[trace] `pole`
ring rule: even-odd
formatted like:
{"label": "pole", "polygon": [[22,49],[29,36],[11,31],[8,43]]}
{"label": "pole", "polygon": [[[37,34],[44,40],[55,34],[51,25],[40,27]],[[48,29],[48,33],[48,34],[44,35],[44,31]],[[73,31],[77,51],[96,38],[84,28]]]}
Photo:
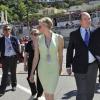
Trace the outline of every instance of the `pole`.
{"label": "pole", "polygon": [[7,14],[7,10],[5,10],[5,21],[7,25],[8,23]]}

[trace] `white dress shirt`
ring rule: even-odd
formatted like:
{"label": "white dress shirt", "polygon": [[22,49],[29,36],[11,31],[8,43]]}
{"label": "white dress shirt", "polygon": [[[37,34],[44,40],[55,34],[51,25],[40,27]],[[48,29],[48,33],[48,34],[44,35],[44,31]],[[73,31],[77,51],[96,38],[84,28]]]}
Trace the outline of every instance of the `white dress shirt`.
{"label": "white dress shirt", "polygon": [[[89,50],[88,55],[88,63],[91,63],[95,61],[96,59],[95,58]],[[82,27],[81,27],[80,30],[81,35],[84,42],[86,31],[86,29]],[[88,28],[87,30],[90,36],[90,29]]]}
{"label": "white dress shirt", "polygon": [[8,57],[16,55],[16,53],[13,48],[10,38],[10,36],[8,37],[5,36],[5,56],[9,56]]}

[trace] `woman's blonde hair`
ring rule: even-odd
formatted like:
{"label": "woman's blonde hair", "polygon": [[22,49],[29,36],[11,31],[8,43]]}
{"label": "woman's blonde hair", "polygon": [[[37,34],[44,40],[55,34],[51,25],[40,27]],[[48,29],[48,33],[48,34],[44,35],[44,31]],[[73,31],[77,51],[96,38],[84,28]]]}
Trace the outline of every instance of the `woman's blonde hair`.
{"label": "woman's blonde hair", "polygon": [[51,18],[47,17],[44,17],[39,20],[40,23],[44,23],[48,25],[47,26],[50,30],[53,26],[53,22]]}

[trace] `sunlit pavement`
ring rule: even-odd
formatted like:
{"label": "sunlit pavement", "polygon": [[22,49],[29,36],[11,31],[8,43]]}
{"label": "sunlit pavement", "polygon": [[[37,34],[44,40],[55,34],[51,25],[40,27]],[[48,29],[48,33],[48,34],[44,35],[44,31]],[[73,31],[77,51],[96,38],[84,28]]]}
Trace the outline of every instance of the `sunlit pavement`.
{"label": "sunlit pavement", "polygon": [[[73,75],[71,76],[67,76],[66,70],[65,67],[65,54],[66,50],[64,50],[64,56],[63,69],[62,74],[59,79],[59,80],[55,94],[55,100],[75,100],[75,98],[76,94],[77,94],[75,81]],[[18,64],[17,73],[17,77],[18,81],[17,90],[14,92],[11,91],[11,87],[9,87],[8,86],[7,91],[1,98],[0,96],[0,100],[28,100],[31,95],[31,93],[26,79],[27,77],[27,72],[26,74],[23,70],[23,64]],[[100,100],[100,88],[99,88],[97,83],[97,88],[95,94],[94,100]],[[44,97],[43,95],[43,97],[38,100],[45,100]],[[1,69],[0,68],[0,78],[2,73]],[[1,77],[0,79],[1,81]]]}

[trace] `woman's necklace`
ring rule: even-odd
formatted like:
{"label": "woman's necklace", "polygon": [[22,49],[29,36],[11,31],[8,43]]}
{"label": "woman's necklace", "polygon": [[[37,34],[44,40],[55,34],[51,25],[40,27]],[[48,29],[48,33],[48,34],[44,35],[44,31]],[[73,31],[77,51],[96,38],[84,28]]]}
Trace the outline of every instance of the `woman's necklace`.
{"label": "woman's necklace", "polygon": [[51,41],[52,37],[51,35],[51,38],[46,38],[45,36],[45,44],[47,48],[47,54],[46,57],[47,55],[46,59],[49,64],[51,61],[50,48]]}

